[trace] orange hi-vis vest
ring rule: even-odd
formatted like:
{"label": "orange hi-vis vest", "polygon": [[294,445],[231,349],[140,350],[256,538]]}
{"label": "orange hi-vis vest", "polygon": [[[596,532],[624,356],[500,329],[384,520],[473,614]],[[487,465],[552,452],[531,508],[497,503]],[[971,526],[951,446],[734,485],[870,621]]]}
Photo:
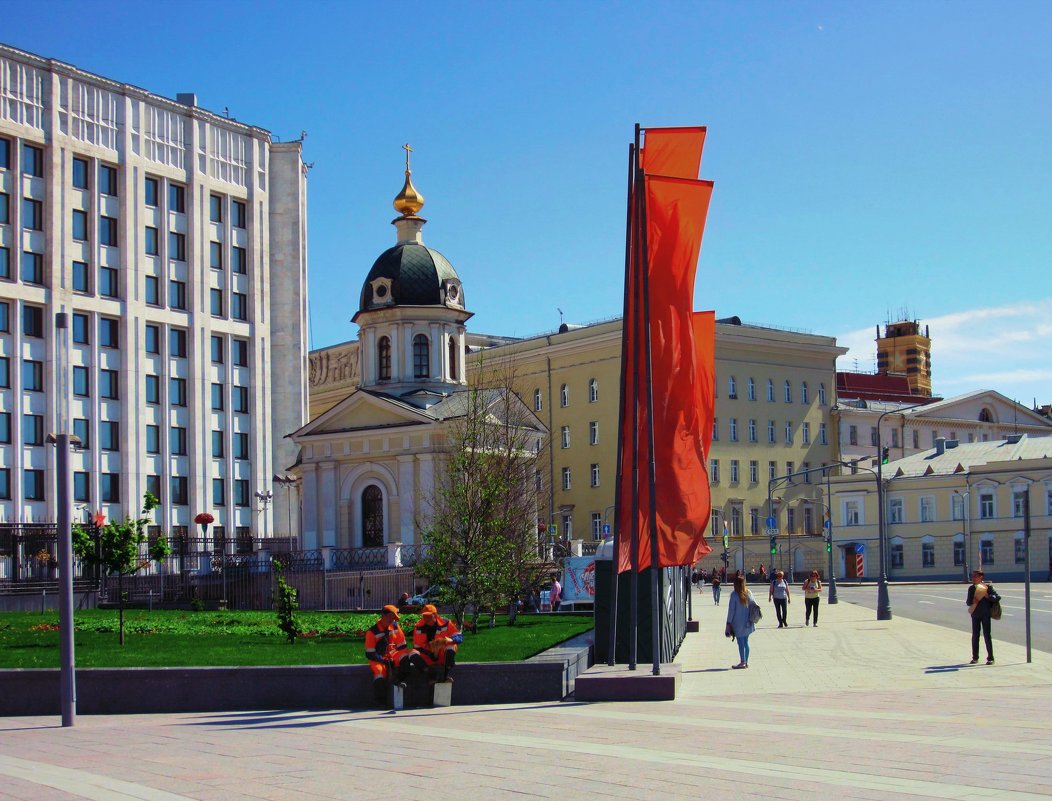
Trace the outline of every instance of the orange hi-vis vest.
{"label": "orange hi-vis vest", "polygon": [[441,657],[442,653],[447,650],[457,651],[458,645],[454,642],[446,643],[439,647],[432,649],[431,644],[436,638],[447,638],[451,640],[461,633],[452,620],[446,620],[436,616],[434,623],[427,623],[422,619],[414,626],[413,637],[413,644],[415,648],[427,661],[432,662]]}
{"label": "orange hi-vis vest", "polygon": [[387,661],[397,666],[401,660],[412,653],[407,643],[405,635],[397,622],[393,623],[390,628],[384,629],[379,621],[366,631],[365,640],[365,654],[368,660],[375,663]]}

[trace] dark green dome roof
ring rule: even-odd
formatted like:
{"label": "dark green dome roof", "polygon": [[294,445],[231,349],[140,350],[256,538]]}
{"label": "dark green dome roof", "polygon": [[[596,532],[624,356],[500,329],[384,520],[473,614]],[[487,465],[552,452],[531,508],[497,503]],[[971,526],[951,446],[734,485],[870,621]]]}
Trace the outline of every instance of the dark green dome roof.
{"label": "dark green dome roof", "polygon": [[439,252],[418,243],[411,242],[398,244],[381,254],[374,263],[366,278],[362,288],[359,311],[366,311],[375,306],[386,304],[373,302],[373,282],[378,278],[390,278],[393,304],[418,306],[445,305],[442,295],[443,282],[449,279],[460,281],[451,263]]}

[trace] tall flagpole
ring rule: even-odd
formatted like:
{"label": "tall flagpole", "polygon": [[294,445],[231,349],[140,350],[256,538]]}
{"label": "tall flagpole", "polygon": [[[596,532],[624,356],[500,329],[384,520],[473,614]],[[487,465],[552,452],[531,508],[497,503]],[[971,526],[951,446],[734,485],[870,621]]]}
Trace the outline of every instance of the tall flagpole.
{"label": "tall flagpole", "polygon": [[652,658],[653,662],[652,670],[654,675],[660,675],[659,580],[659,555],[656,510],[656,472],[654,414],[649,297],[649,268],[647,230],[645,175],[637,173],[638,223],[641,245],[640,271],[642,283],[642,321],[644,337],[645,381],[647,420],[648,454],[649,522],[650,542]]}
{"label": "tall flagpole", "polygon": [[632,407],[632,446],[631,450],[632,466],[631,552],[629,669],[634,671],[637,667],[638,644],[639,544],[640,537],[639,514],[639,441],[638,433],[639,423],[639,352],[641,341],[639,334],[640,308],[639,277],[638,196],[638,184],[640,144],[640,126],[635,124],[633,176],[632,257],[632,263],[635,269],[631,270],[633,299],[632,327],[633,369],[630,376],[632,390],[629,397]]}
{"label": "tall flagpole", "polygon": [[628,188],[626,207],[626,234],[624,300],[622,322],[623,331],[621,355],[621,372],[619,385],[621,392],[618,423],[618,446],[614,512],[613,556],[611,566],[611,578],[612,582],[609,630],[609,643],[607,664],[611,666],[615,665],[616,637],[619,577],[621,502],[621,489],[623,478],[623,468],[625,405],[629,396],[626,390],[627,353],[626,339],[630,305],[630,263],[632,232],[632,212],[634,165],[635,154],[634,146],[630,145],[629,150]]}

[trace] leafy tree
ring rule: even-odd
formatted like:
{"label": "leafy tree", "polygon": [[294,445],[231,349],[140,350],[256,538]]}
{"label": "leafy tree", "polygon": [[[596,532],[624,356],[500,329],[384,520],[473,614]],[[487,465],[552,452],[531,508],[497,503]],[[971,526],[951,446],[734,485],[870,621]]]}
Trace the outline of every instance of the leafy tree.
{"label": "leafy tree", "polygon": [[450,408],[445,456],[437,473],[435,489],[430,502],[430,516],[420,526],[426,554],[417,570],[432,583],[443,587],[442,600],[452,604],[454,617],[462,627],[466,610],[472,606],[476,625],[480,609],[489,608],[491,613],[517,597],[540,570],[537,537],[538,491],[535,484],[537,454],[546,434],[545,428],[513,391],[508,371],[485,370],[480,364],[469,387],[446,401]]}
{"label": "leafy tree", "polygon": [[[148,543],[147,526],[151,523],[150,515],[160,502],[148,491],[144,496],[142,515],[138,518],[125,517],[123,521],[112,521],[99,526],[94,532],[80,524],[73,525],[72,542],[74,554],[84,562],[102,567],[111,575],[118,576],[119,626],[119,644],[124,645],[124,615],[125,595],[123,589],[123,578],[149,566],[151,561],[160,562],[172,552],[166,536],[159,536],[153,543]],[[142,546],[147,543],[146,558],[142,556]]]}
{"label": "leafy tree", "polygon": [[278,626],[284,632],[290,644],[295,644],[297,637],[301,632],[301,628],[295,617],[295,613],[298,608],[298,591],[285,581],[281,562],[277,559],[272,559],[276,582],[274,597],[278,618]]}

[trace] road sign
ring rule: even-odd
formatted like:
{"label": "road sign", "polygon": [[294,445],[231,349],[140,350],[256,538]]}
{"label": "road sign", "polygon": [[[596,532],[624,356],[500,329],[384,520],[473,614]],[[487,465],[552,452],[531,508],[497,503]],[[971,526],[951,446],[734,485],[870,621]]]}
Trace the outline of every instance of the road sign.
{"label": "road sign", "polygon": [[865,554],[865,545],[861,543],[857,543],[855,546],[855,550],[856,554]]}
{"label": "road sign", "polygon": [[766,527],[770,529],[777,527],[777,522],[774,516],[768,516],[765,521]]}
{"label": "road sign", "polygon": [[778,529],[773,527],[768,527],[770,528],[765,529],[765,534],[770,537],[776,536],[780,533]]}
{"label": "road sign", "polygon": [[611,532],[611,528],[609,524],[604,524],[602,527],[602,534],[605,536],[610,534]]}
{"label": "road sign", "polygon": [[549,524],[547,532],[550,537],[556,537],[558,534],[558,528],[557,524]]}

